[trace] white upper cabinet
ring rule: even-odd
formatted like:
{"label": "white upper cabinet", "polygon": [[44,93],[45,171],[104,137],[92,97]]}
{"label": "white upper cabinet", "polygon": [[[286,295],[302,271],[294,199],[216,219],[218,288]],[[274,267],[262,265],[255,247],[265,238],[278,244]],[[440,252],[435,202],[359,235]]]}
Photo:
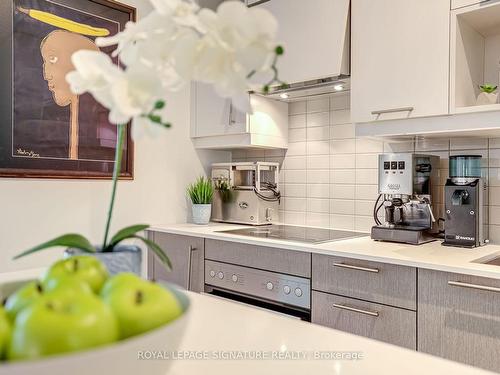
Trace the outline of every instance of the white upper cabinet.
{"label": "white upper cabinet", "polygon": [[231,104],[231,100],[222,98],[216,94],[211,86],[199,83],[193,83],[191,90],[191,137],[196,148],[219,149],[250,148],[254,147],[263,148],[288,148],[288,104],[260,96],[251,94],[250,98],[254,114],[249,115],[238,110]]}
{"label": "white upper cabinet", "polygon": [[367,122],[448,114],[449,89],[450,17],[450,0],[352,0],[351,59],[351,113],[353,122]]}
{"label": "white upper cabinet", "polygon": [[246,0],[249,6],[255,3],[259,7],[269,10],[277,19],[279,24],[278,41],[284,46],[285,54],[279,60],[278,65],[280,78],[287,83],[293,83],[345,74],[349,74],[349,0],[270,0],[262,2],[253,0]]}

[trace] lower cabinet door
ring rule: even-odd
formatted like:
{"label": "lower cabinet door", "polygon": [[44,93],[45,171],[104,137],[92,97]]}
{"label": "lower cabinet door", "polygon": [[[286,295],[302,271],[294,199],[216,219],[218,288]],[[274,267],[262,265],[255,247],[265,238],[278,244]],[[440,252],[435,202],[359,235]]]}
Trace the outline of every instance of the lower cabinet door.
{"label": "lower cabinet door", "polygon": [[412,311],[364,301],[339,296],[321,292],[313,291],[312,296],[312,322],[350,333],[382,341],[403,347],[416,350],[416,313]]}
{"label": "lower cabinet door", "polygon": [[169,258],[172,264],[172,269],[168,270],[153,253],[149,250],[148,265],[148,278],[172,283],[192,291],[199,292],[204,291],[204,239],[202,238],[156,232],[149,232],[148,237],[153,240],[162,248]]}
{"label": "lower cabinet door", "polygon": [[419,269],[418,274],[418,350],[427,353],[496,372],[500,371],[500,280],[453,273]]}

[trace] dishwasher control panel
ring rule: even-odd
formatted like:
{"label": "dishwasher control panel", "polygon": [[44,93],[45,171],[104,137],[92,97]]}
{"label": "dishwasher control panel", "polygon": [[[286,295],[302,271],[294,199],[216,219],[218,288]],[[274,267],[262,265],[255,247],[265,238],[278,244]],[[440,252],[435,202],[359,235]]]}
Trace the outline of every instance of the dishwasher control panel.
{"label": "dishwasher control panel", "polygon": [[224,263],[207,260],[205,262],[205,284],[210,286],[217,287],[247,295],[265,299],[305,309],[310,309],[310,294],[311,284],[309,279],[295,276],[245,267]]}

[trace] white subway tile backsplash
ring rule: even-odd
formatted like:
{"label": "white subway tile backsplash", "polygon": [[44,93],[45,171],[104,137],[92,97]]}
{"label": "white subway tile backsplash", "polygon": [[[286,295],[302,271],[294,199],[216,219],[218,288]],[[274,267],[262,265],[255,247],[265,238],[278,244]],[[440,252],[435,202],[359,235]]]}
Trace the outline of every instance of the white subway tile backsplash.
{"label": "white subway tile backsplash", "polygon": [[329,112],[321,112],[317,113],[308,113],[306,123],[307,121],[307,127],[309,127],[328,126],[330,121],[329,116]]}
{"label": "white subway tile backsplash", "polygon": [[355,228],[355,220],[354,222],[355,217],[352,215],[347,215],[331,214],[330,217],[330,228],[334,229],[349,230],[354,230]]}
{"label": "white subway tile backsplash", "polygon": [[329,141],[325,140],[327,141],[313,141],[307,142],[307,147],[306,149],[307,155],[329,155],[330,153],[330,145]]}
{"label": "white subway tile backsplash", "polygon": [[330,168],[333,169],[354,169],[356,166],[356,158],[351,154],[339,154],[337,155],[331,155],[330,158]]}
{"label": "white subway tile backsplash", "polygon": [[355,183],[358,184],[378,184],[378,169],[362,169],[358,168],[357,170],[356,168],[356,176]]}
{"label": "white subway tile backsplash", "polygon": [[500,206],[490,206],[489,209],[490,218],[489,223],[495,225],[500,225]]}
{"label": "white subway tile backsplash", "polygon": [[356,185],[355,191],[355,195],[356,199],[367,200],[371,200],[377,197],[378,195],[378,185]]}
{"label": "white subway tile backsplash", "polygon": [[306,215],[306,225],[316,227],[329,228],[330,220],[330,215],[327,213],[321,213],[307,212]]}
{"label": "white subway tile backsplash", "polygon": [[307,182],[308,184],[313,183],[318,184],[328,184],[329,182],[329,170],[307,170]]}
{"label": "white subway tile backsplash", "polygon": [[355,209],[355,201],[353,200],[341,199],[331,199],[330,202],[330,212],[331,214],[335,214],[352,215]]}
{"label": "white subway tile backsplash", "polygon": [[331,140],[330,149],[331,147],[331,153],[334,154],[354,154],[356,151],[356,144],[355,139],[347,139],[343,140]]}
{"label": "white subway tile backsplash", "polygon": [[306,156],[286,156],[283,162],[282,168],[286,170],[305,170],[306,168]]}
{"label": "white subway tile backsplash", "polygon": [[308,184],[307,185],[307,197],[310,198],[329,198],[330,192],[330,185],[328,184],[314,184],[310,183]]}
{"label": "white subway tile backsplash", "polygon": [[355,199],[355,185],[345,185],[331,184],[330,187],[330,197],[334,199]]}
{"label": "white subway tile backsplash", "polygon": [[308,155],[307,158],[307,169],[329,169],[330,167],[330,156],[328,155]]}
{"label": "white subway tile backsplash", "polygon": [[307,198],[307,211],[310,212],[320,213],[324,213],[328,214],[329,212],[329,199],[309,198]]}
{"label": "white subway tile backsplash", "polygon": [[308,142],[313,141],[318,141],[329,140],[330,138],[330,128],[329,126],[325,126],[323,127],[315,127],[307,128],[307,140]]}
{"label": "white subway tile backsplash", "polygon": [[297,197],[302,198],[306,196],[307,186],[304,182],[304,184],[290,184],[286,183],[288,184],[283,184],[282,187],[284,194],[285,197]]}
{"label": "white subway tile backsplash", "polygon": [[[376,200],[374,199],[372,200],[357,200],[355,201],[355,205],[354,214],[360,216],[370,216],[370,214],[373,218],[373,213],[374,207]],[[384,210],[382,208],[380,212]]]}
{"label": "white subway tile backsplash", "polygon": [[290,116],[288,117],[289,121],[289,129],[300,128],[306,127],[306,114],[300,114],[296,115]]}
{"label": "white subway tile backsplash", "polygon": [[329,99],[328,97],[321,97],[323,98],[308,100],[307,103],[307,111],[308,113],[321,112],[328,112],[330,108]]}
{"label": "white subway tile backsplash", "polygon": [[378,170],[378,154],[362,154],[358,153],[355,157],[356,163],[356,168],[367,169],[373,168],[377,168]]}
{"label": "white subway tile backsplash", "polygon": [[[378,154],[383,153],[416,152],[440,156],[439,184],[435,189],[434,205],[437,211],[437,216],[442,217],[444,210],[443,200],[444,188],[448,174],[449,155],[462,154],[479,154],[483,156],[482,165],[482,174],[488,181],[489,187],[486,202],[489,206],[489,212],[485,213],[490,229],[490,238],[492,242],[500,243],[500,138],[441,138],[433,139],[423,138],[381,142],[373,139],[355,138],[355,125],[350,122],[350,96],[344,93],[289,104],[289,146],[287,150],[233,150],[232,159],[240,161],[257,160],[275,161],[282,164],[280,174],[281,189],[283,198],[279,214],[282,221],[287,224],[317,226],[368,232],[373,224],[373,212],[375,201],[378,195]],[[383,219],[383,210],[379,210],[378,216]]]}
{"label": "white subway tile backsplash", "polygon": [[291,156],[299,156],[306,155],[306,142],[293,142],[289,143],[286,155],[286,157]]}
{"label": "white subway tile backsplash", "polygon": [[355,128],[354,124],[342,124],[340,125],[331,125],[330,128],[330,139],[347,139],[354,138],[355,136]]}
{"label": "white subway tile backsplash", "polygon": [[355,216],[355,230],[361,232],[369,233],[371,231],[371,227],[374,225],[374,221],[372,217],[368,216]]}
{"label": "white subway tile backsplash", "polygon": [[346,124],[351,123],[350,112],[351,111],[347,109],[345,110],[340,110],[332,111],[330,114],[330,124],[333,125]]}
{"label": "white subway tile backsplash", "polygon": [[460,150],[481,149],[488,149],[488,139],[484,138],[466,137],[468,138],[450,138],[450,150]]}
{"label": "white subway tile backsplash", "polygon": [[288,111],[289,115],[302,114],[306,113],[306,101],[298,101],[294,102],[290,102],[288,106]]}
{"label": "white subway tile backsplash", "polygon": [[284,211],[284,217],[285,223],[293,225],[306,225],[306,216],[305,212]]}
{"label": "white subway tile backsplash", "polygon": [[330,109],[331,111],[338,110],[345,110],[350,108],[350,95],[346,93],[342,94],[336,94],[331,96],[330,99]]}
{"label": "white subway tile backsplash", "polygon": [[305,183],[307,175],[305,170],[285,170],[284,179],[284,183]]}
{"label": "white subway tile backsplash", "polygon": [[289,129],[288,138],[289,136],[288,141],[291,142],[305,142],[306,140],[306,128],[292,128],[294,129]]}
{"label": "white subway tile backsplash", "polygon": [[303,212],[306,211],[307,203],[305,198],[284,197],[283,201],[285,210],[288,211],[299,211]]}
{"label": "white subway tile backsplash", "polygon": [[356,182],[356,171],[353,169],[334,169],[330,171],[330,183],[335,184],[355,184]]}

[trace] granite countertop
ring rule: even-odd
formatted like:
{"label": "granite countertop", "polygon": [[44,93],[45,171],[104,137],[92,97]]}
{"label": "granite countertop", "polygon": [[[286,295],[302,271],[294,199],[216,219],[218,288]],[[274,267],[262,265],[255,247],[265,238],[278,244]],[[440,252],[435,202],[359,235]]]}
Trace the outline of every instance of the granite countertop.
{"label": "granite countertop", "polygon": [[[286,374],[290,375],[319,374],[353,375],[380,374],[429,374],[480,375],[488,372],[425,354],[301,321],[291,318],[232,302],[222,300],[212,296],[189,293],[192,304],[192,314],[176,360],[169,373],[173,375],[206,374],[240,374]],[[249,358],[255,358],[258,354],[268,359],[259,360],[243,359],[244,354]],[[344,359],[332,359],[334,355],[343,355]],[[196,355],[206,359],[193,359]],[[355,356],[359,358],[355,360],[347,358]],[[330,359],[316,359],[320,356]],[[231,355],[236,359],[227,359]]]}
{"label": "granite countertop", "polygon": [[347,257],[436,270],[500,279],[500,267],[496,266],[477,263],[478,259],[484,261],[500,255],[500,246],[491,244],[473,249],[466,249],[442,246],[440,240],[418,246],[376,241],[370,240],[370,236],[317,244],[308,244],[290,241],[286,241],[263,238],[249,237],[219,232],[225,230],[242,228],[246,226],[231,224],[211,223],[207,225],[181,224],[154,225],[149,229],[154,231],[220,240],[225,240],[255,245],[290,249],[291,250]]}

